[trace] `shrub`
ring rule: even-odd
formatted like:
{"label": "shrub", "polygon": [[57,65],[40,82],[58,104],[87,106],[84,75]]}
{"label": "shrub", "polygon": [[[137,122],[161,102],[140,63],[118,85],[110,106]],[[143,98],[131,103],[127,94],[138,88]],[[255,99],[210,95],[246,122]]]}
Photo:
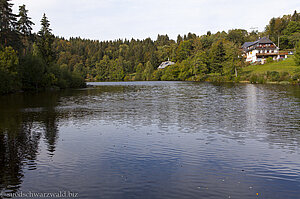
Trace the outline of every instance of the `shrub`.
{"label": "shrub", "polygon": [[250,83],[255,84],[258,82],[258,76],[256,74],[252,74],[254,75],[251,75],[250,80],[249,78]]}
{"label": "shrub", "polygon": [[275,71],[270,71],[272,72],[268,71],[267,74],[268,81],[269,80],[274,82],[275,81],[279,81],[280,77],[280,76],[279,72]]}
{"label": "shrub", "polygon": [[279,81],[288,81],[290,78],[290,76],[288,72],[281,72],[280,74]]}
{"label": "shrub", "polygon": [[274,62],[273,58],[272,57],[268,57],[266,60],[266,63],[270,63]]}

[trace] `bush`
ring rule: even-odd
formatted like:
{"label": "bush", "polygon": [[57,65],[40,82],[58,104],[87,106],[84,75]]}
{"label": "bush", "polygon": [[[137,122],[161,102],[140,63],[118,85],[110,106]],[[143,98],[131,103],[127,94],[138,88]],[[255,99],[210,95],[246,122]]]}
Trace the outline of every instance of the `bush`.
{"label": "bush", "polygon": [[274,82],[275,81],[279,81],[280,77],[280,76],[279,72],[275,71],[271,71],[270,73],[268,70],[267,75],[268,80]]}
{"label": "bush", "polygon": [[292,76],[292,81],[298,83],[300,82],[300,74],[294,74],[296,75]]}
{"label": "bush", "polygon": [[266,82],[266,79],[264,75],[259,75],[254,74],[252,75],[251,76],[249,80],[251,82],[249,83],[256,84],[259,83],[257,84],[262,84]]}
{"label": "bush", "polygon": [[290,76],[288,72],[281,72],[280,74],[279,81],[286,81],[290,80]]}
{"label": "bush", "polygon": [[226,80],[226,78],[224,76],[216,75],[211,75],[213,76],[209,76],[207,79],[208,81],[218,83],[227,81]]}
{"label": "bush", "polygon": [[86,84],[84,78],[78,73],[73,72],[71,75],[71,81],[69,85],[70,88],[81,88],[86,87]]}
{"label": "bush", "polygon": [[266,60],[266,63],[270,63],[274,62],[273,58],[272,57],[268,57]]}
{"label": "bush", "polygon": [[256,74],[252,74],[254,75],[251,75],[250,80],[249,78],[250,83],[255,84],[258,82],[258,76]]}
{"label": "bush", "polygon": [[1,69],[0,70],[0,94],[5,94],[17,91],[21,86],[20,81],[19,81],[17,76]]}

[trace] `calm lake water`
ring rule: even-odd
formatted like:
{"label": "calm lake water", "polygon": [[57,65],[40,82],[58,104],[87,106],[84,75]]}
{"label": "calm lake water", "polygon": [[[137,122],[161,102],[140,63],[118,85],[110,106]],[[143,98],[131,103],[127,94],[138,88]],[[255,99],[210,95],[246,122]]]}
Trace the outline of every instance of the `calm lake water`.
{"label": "calm lake water", "polygon": [[5,198],[14,193],[78,193],[78,198],[179,198],[225,198],[248,199],[258,198],[271,199],[300,199],[300,86],[276,85],[226,84],[217,85],[208,83],[178,82],[120,82],[118,83],[92,83],[98,87],[54,92],[14,94],[0,97],[0,194]]}

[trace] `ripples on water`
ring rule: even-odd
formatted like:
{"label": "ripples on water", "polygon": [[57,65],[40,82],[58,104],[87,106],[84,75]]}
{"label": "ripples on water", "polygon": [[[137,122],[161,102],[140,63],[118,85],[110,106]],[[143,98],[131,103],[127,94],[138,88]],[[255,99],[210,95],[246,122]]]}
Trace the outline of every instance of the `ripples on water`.
{"label": "ripples on water", "polygon": [[0,97],[0,190],[6,193],[23,191],[44,192],[73,191],[78,193],[81,198],[247,198],[300,198],[300,158],[299,154],[300,132],[300,88],[296,86],[233,84],[216,85],[207,83],[177,82],[121,82],[119,83],[94,83],[98,87],[51,93],[29,94],[19,94]]}

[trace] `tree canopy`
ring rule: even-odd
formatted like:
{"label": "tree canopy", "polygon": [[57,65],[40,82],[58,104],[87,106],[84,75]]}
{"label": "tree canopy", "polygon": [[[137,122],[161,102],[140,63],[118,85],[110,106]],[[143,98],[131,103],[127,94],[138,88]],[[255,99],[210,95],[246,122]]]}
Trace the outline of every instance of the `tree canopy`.
{"label": "tree canopy", "polygon": [[[20,6],[18,15],[13,13],[11,0],[0,0],[0,54],[3,60],[7,60],[11,64],[2,64],[0,69],[1,77],[7,76],[5,85],[9,88],[0,91],[4,93],[20,89],[44,89],[50,87],[57,87],[62,88],[80,86],[84,86],[84,81],[112,81],[135,80],[203,80],[212,73],[218,75],[223,76],[230,80],[237,78],[244,64],[244,60],[240,50],[241,45],[248,41],[254,41],[263,36],[267,36],[275,42],[280,38],[280,49],[293,49],[299,41],[300,35],[300,15],[296,11],[291,15],[271,19],[264,32],[251,32],[241,29],[235,29],[213,33],[209,31],[204,35],[200,36],[193,33],[177,36],[176,40],[170,39],[168,35],[158,35],[156,39],[147,38],[142,40],[136,39],[120,39],[112,41],[103,41],[84,39],[79,37],[63,38],[53,35],[49,20],[44,13],[41,20],[41,29],[36,33],[32,33],[33,24],[25,5]],[[176,63],[162,70],[157,69],[160,63],[169,60]]]}

